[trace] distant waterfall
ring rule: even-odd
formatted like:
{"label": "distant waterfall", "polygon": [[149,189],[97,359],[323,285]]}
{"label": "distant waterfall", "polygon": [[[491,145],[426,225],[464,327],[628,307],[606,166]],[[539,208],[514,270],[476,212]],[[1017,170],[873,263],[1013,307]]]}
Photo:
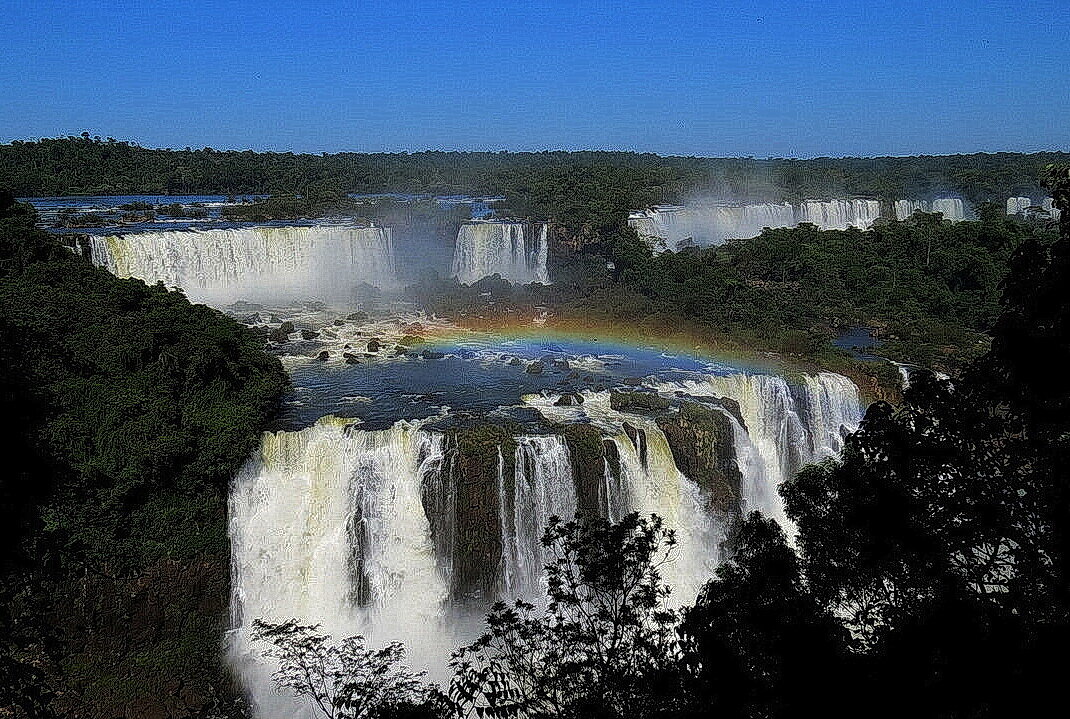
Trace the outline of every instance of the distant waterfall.
{"label": "distant waterfall", "polygon": [[283,301],[312,298],[344,304],[352,299],[354,288],[362,283],[382,288],[395,287],[397,280],[391,229],[376,227],[352,227],[321,225],[308,227],[297,226],[146,232],[91,238],[91,260],[118,276],[139,278],[150,284],[162,281],[165,285],[181,287],[191,300],[221,306],[240,300],[261,301]]}
{"label": "distant waterfall", "polygon": [[728,204],[699,205],[691,207],[673,206],[657,206],[644,210],[632,211],[629,215],[628,224],[656,250],[677,250],[688,244],[703,246],[718,245],[730,240],[756,237],[765,228],[789,228],[803,222],[811,223],[822,229],[842,230],[852,227],[869,230],[880,215],[879,200],[854,200],[809,200],[795,206],[788,203]]}
{"label": "distant waterfall", "polygon": [[876,200],[831,200],[827,201],[807,200],[800,204],[795,218],[798,223],[810,223],[827,230],[845,230],[849,227],[865,230],[870,229],[875,221],[880,217],[880,202]]}
{"label": "distant waterfall", "polygon": [[1020,215],[1046,215],[1057,222],[1061,217],[1061,213],[1060,209],[1054,206],[1054,200],[1050,197],[1046,197],[1034,202],[1031,198],[1025,197],[1013,197],[1007,199],[1006,208],[1006,214],[1009,216]]}
{"label": "distant waterfall", "polygon": [[944,219],[953,222],[962,222],[965,218],[965,208],[962,200],[957,198],[938,198],[931,201],[917,200],[896,200],[893,205],[897,221],[903,221],[909,218],[917,211],[942,214]]}
{"label": "distant waterfall", "polygon": [[517,284],[528,284],[533,283],[550,284],[547,267],[548,255],[548,228],[546,224],[532,225],[528,223],[504,221],[475,221],[462,224],[457,236],[451,272],[461,283],[470,284],[497,273],[504,279]]}

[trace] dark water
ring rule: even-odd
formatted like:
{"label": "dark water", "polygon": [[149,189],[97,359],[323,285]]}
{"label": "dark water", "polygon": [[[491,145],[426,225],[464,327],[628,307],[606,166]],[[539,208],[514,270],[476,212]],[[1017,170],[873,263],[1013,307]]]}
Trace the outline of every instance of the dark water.
{"label": "dark water", "polygon": [[855,359],[870,360],[879,360],[879,357],[866,351],[873,348],[879,347],[882,343],[874,334],[874,328],[862,327],[853,327],[841,332],[833,341],[833,345],[849,351]]}
{"label": "dark water", "polygon": [[[729,366],[685,355],[669,356],[657,350],[596,341],[489,340],[422,346],[415,357],[348,365],[314,363],[300,366],[292,371],[293,390],[277,425],[281,430],[302,428],[329,414],[363,419],[368,429],[381,429],[403,419],[422,419],[446,412],[484,414],[521,405],[523,395],[544,392],[558,393],[636,385],[642,378],[679,379],[698,374],[724,374],[739,371]],[[542,373],[530,373],[531,363],[537,360],[542,363]],[[419,355],[423,350],[444,355],[441,359]]]}

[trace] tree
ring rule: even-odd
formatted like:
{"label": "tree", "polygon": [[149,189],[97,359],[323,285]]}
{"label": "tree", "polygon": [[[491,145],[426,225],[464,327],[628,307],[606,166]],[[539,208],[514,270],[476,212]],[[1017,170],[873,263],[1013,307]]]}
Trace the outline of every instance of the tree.
{"label": "tree", "polygon": [[378,650],[367,649],[364,636],[354,635],[332,644],[330,635],[321,633],[318,626],[301,625],[293,619],[278,625],[254,620],[253,638],[271,643],[274,647],[263,652],[265,656],[277,658],[280,666],[272,677],[280,688],[292,691],[295,696],[305,698],[329,719],[366,719],[402,714],[402,708],[417,707],[433,700],[433,689],[422,682],[423,672],[415,673],[403,664],[404,649],[401,643],[393,642]]}
{"label": "tree", "polygon": [[679,649],[674,630],[677,614],[663,606],[670,590],[661,580],[660,569],[671,557],[676,538],[656,514],[644,519],[634,512],[617,524],[602,520],[563,522],[554,516],[541,541],[548,551],[548,603],[543,613],[527,602],[497,603],[487,617],[488,631],[473,644],[456,652],[450,665],[456,671],[448,693],[459,716],[591,717],[655,716],[673,711],[681,701],[676,661]]}
{"label": "tree", "polygon": [[817,715],[838,715],[836,698],[844,693],[838,687],[849,683],[845,658],[846,634],[841,625],[809,591],[803,580],[797,555],[787,543],[778,523],[754,512],[741,525],[734,540],[734,554],[717,569],[716,576],[704,588],[693,608],[685,610],[680,630],[683,640],[685,661],[694,694],[702,698],[711,715],[722,717],[795,717]]}

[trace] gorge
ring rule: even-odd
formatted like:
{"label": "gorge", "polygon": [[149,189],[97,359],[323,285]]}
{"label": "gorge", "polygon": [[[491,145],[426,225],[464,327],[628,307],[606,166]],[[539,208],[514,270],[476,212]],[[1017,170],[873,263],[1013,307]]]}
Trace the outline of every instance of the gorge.
{"label": "gorge", "polygon": [[[520,597],[535,601],[544,594],[542,532],[550,517],[595,516],[616,519],[629,512],[657,513],[678,533],[679,551],[665,571],[675,605],[690,603],[721,560],[722,545],[744,513],[758,508],[791,530],[776,490],[802,464],[835,455],[861,418],[860,394],[850,379],[826,372],[795,373],[698,356],[645,339],[527,329],[475,332],[424,315],[398,300],[369,313],[357,310],[353,290],[358,283],[391,285],[390,229],[315,226],[137,233],[92,238],[92,259],[116,273],[180,285],[192,296],[242,317],[283,361],[293,384],[278,420],[232,482],[228,511],[232,569],[230,655],[261,717],[288,716],[295,706],[273,689],[269,666],[248,635],[252,620],[302,619],[340,635],[362,633],[373,642],[405,641],[414,665],[441,679],[450,650],[469,640],[491,601]],[[458,237],[454,268],[460,280],[496,273],[515,281],[546,279],[546,228],[512,223],[465,223]]]}

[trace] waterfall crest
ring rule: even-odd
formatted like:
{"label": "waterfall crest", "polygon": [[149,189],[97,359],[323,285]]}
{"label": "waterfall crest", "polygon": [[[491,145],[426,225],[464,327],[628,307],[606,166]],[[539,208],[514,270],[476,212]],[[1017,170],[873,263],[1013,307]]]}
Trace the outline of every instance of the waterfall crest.
{"label": "waterfall crest", "polygon": [[253,301],[286,301],[309,298],[345,304],[351,301],[353,289],[362,283],[382,288],[395,287],[397,280],[392,235],[390,228],[319,225],[315,226],[246,227],[233,229],[191,230],[134,233],[91,238],[91,261],[120,277],[136,277],[151,285],[157,282],[182,288],[191,300],[221,306],[243,299]]}
{"label": "waterfall crest", "polygon": [[464,284],[470,284],[497,273],[504,279],[517,284],[541,283],[550,284],[547,267],[548,255],[548,228],[546,224],[532,225],[528,223],[509,221],[473,221],[462,224],[458,232],[451,270],[451,274]]}

